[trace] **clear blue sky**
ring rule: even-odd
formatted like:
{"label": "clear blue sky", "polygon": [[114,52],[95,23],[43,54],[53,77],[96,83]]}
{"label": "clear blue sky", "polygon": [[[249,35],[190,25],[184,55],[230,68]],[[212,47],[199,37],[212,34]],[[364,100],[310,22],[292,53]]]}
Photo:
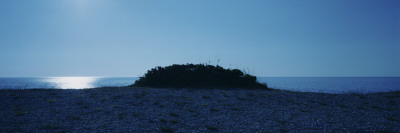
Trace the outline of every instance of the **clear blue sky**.
{"label": "clear blue sky", "polygon": [[152,67],[189,63],[207,63],[216,64],[220,58],[219,65],[229,68],[245,69],[251,74],[259,76],[282,76],[287,77],[320,76],[328,77],[333,76],[400,76],[400,0],[392,0],[261,0],[257,1],[245,0],[200,0],[196,1],[180,0],[145,0],[139,1],[125,0],[0,0],[0,77],[19,76],[140,76]]}

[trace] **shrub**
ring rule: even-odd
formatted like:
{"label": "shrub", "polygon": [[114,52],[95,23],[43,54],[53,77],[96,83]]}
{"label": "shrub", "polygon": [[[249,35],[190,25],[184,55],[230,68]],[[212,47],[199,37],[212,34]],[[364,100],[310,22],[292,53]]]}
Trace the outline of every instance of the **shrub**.
{"label": "shrub", "polygon": [[191,64],[181,65],[173,64],[175,65],[164,67],[157,67],[147,71],[147,73],[133,84],[132,87],[149,87],[162,88],[160,87],[169,88],[231,88],[269,88],[264,84],[258,83],[256,77],[245,73],[237,69],[225,69],[219,66],[206,65],[202,64]]}

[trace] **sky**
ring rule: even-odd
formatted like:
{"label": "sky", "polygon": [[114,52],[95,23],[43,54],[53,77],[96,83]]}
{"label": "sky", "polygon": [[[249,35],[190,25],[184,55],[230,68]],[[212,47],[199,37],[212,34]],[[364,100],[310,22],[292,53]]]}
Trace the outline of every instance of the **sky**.
{"label": "sky", "polygon": [[115,77],[133,77],[142,76],[147,70],[157,66],[166,66],[174,64],[203,63],[234,69],[241,69],[252,75],[267,77],[400,77],[400,0],[283,0],[201,0],[197,1],[179,0],[149,0],[143,1],[119,0],[0,0],[0,77],[92,76]]}

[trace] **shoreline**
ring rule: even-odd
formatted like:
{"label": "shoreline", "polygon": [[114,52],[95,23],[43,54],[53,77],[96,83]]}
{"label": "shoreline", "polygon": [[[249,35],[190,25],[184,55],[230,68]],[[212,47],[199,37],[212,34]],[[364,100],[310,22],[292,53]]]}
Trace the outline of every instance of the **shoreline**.
{"label": "shoreline", "polygon": [[240,89],[186,89],[110,87],[108,88],[78,89],[42,89],[0,90],[0,113],[0,130],[6,132],[108,132],[112,131],[145,132],[228,132],[342,132],[372,131],[376,132],[381,131],[400,132],[400,106],[400,91],[359,94],[333,94],[310,92],[297,92],[281,90],[270,90],[256,89],[252,90]]}

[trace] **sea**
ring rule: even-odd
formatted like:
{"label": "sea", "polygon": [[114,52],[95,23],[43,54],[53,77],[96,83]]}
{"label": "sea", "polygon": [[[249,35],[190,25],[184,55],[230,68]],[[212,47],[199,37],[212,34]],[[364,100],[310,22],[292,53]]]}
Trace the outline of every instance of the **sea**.
{"label": "sea", "polygon": [[[295,91],[308,92],[333,93],[333,94],[348,93],[363,93],[361,94],[379,92],[400,91],[400,77],[257,77],[257,80],[262,83],[266,83],[270,88]],[[136,77],[0,77],[0,89],[76,89],[95,88],[102,87],[119,87],[131,85],[139,78]]]}

